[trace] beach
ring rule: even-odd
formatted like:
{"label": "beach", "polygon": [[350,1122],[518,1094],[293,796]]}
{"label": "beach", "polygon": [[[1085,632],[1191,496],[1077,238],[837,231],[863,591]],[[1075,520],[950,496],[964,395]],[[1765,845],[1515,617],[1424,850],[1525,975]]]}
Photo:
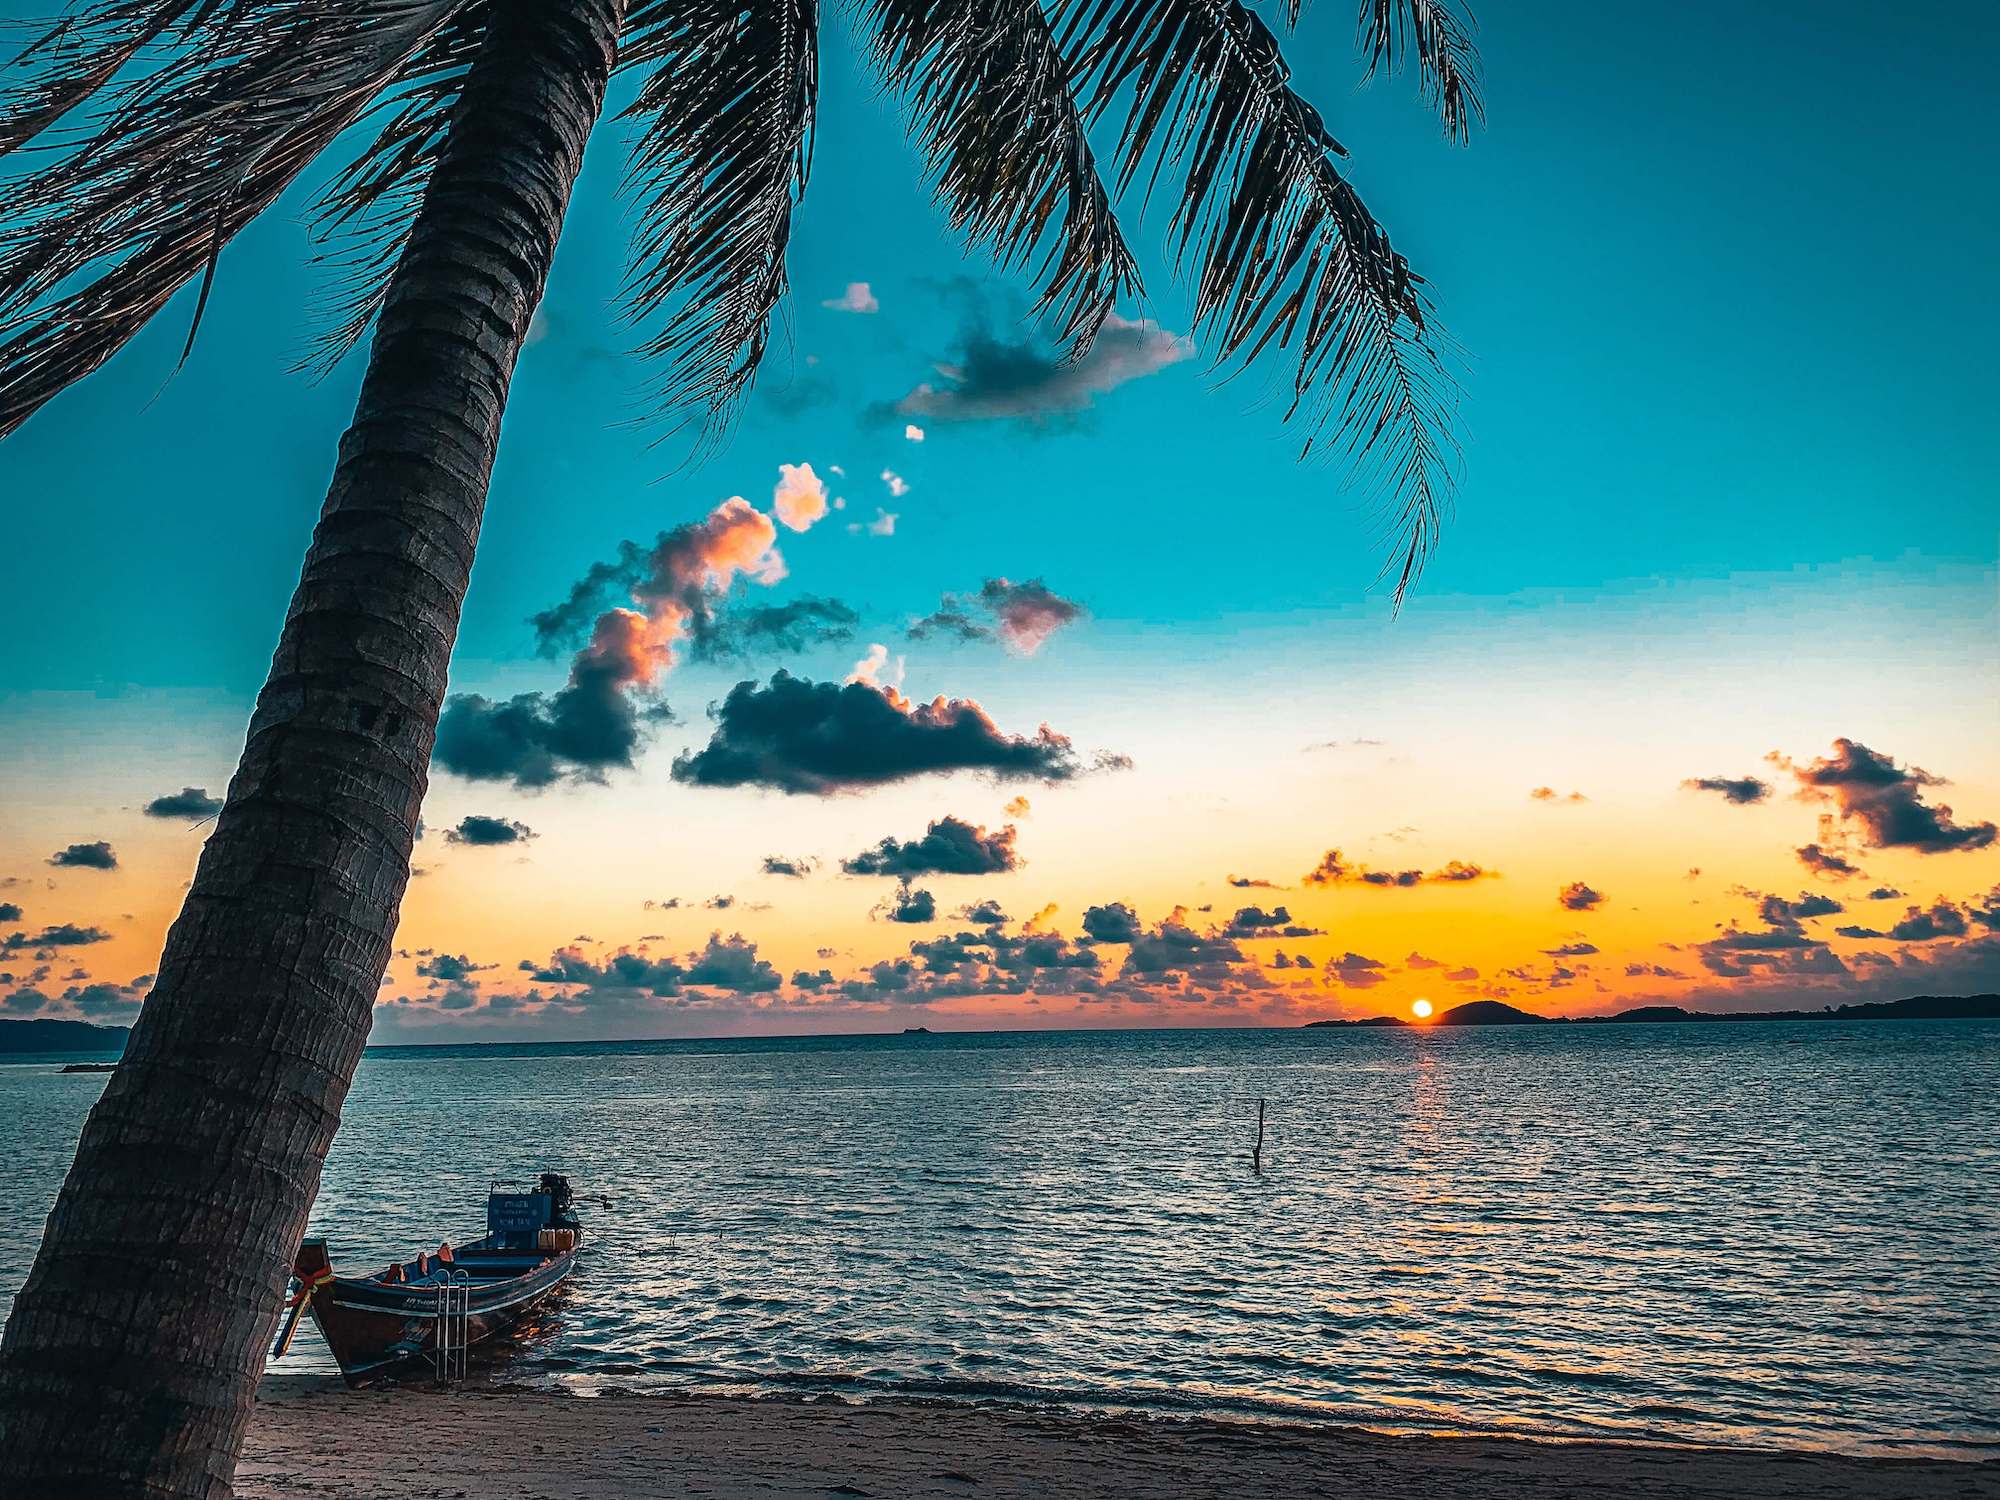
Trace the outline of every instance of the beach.
{"label": "beach", "polygon": [[2000,1465],[1767,1450],[1531,1441],[1512,1437],[1389,1436],[1349,1427],[1110,1416],[1003,1405],[616,1394],[587,1398],[546,1392],[402,1389],[351,1391],[330,1382],[296,1378],[266,1380],[236,1479],[240,1500],[442,1500],[504,1494],[515,1500],[648,1500],[669,1496],[1119,1496],[1123,1500],[1255,1495],[1367,1496],[1372,1500],[1503,1497],[1867,1497],[1871,1500],[2000,1496]]}

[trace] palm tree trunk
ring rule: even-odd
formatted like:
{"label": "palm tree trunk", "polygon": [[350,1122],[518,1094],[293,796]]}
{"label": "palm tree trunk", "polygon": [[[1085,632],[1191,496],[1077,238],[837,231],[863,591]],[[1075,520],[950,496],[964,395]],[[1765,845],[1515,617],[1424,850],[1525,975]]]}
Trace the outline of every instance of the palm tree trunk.
{"label": "palm tree trunk", "polygon": [[367,374],[238,769],[123,1060],[94,1111],[0,1345],[0,1494],[226,1498],[294,1249],[301,1238],[391,951],[454,641],[513,368],[541,294],[586,140],[599,114],[626,0],[499,0],[380,319]]}

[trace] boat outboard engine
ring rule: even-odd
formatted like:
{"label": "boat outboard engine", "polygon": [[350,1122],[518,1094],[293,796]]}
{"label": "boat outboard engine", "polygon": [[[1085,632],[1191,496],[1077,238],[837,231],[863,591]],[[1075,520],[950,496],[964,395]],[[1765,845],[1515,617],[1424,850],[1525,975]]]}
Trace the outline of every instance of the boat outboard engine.
{"label": "boat outboard engine", "polygon": [[544,1172],[539,1179],[538,1191],[548,1196],[550,1204],[549,1227],[575,1229],[580,1228],[580,1222],[575,1212],[573,1191],[566,1177],[554,1172]]}

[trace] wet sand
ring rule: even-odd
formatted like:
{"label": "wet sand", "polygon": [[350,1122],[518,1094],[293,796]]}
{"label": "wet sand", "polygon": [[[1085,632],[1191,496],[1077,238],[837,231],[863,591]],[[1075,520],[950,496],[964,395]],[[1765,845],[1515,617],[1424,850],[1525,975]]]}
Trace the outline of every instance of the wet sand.
{"label": "wet sand", "polygon": [[1351,1428],[1113,1417],[996,1406],[625,1395],[588,1399],[539,1392],[405,1389],[351,1392],[333,1383],[268,1381],[236,1480],[241,1500],[336,1497],[372,1500],[644,1500],[672,1496],[979,1496],[1050,1500],[1077,1495],[1142,1500],[1285,1495],[1421,1500],[1437,1497],[1635,1497],[1803,1497],[2000,1497],[2000,1464],[1859,1458],[1788,1452],[1538,1442],[1511,1438],[1383,1436]]}

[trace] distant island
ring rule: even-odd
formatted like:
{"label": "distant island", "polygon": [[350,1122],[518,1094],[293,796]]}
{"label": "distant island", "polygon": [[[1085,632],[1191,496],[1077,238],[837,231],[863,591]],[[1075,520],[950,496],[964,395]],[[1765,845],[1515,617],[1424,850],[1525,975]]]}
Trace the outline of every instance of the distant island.
{"label": "distant island", "polygon": [[[1605,1016],[1551,1018],[1538,1015],[1495,1000],[1478,1000],[1459,1005],[1422,1024],[1427,1027],[1450,1026],[1690,1023],[1745,1021],[1859,1021],[2000,1019],[2000,993],[1960,997],[1918,996],[1890,1002],[1869,1002],[1822,1009],[1724,1013],[1692,1010],[1670,1005],[1648,1005]],[[1420,1024],[1390,1015],[1349,1020],[1329,1019],[1305,1023],[1307,1028],[1368,1027],[1412,1027]]]}
{"label": "distant island", "polygon": [[58,1052],[123,1054],[130,1028],[100,1026],[85,1022],[44,1018],[0,1020],[0,1056]]}

